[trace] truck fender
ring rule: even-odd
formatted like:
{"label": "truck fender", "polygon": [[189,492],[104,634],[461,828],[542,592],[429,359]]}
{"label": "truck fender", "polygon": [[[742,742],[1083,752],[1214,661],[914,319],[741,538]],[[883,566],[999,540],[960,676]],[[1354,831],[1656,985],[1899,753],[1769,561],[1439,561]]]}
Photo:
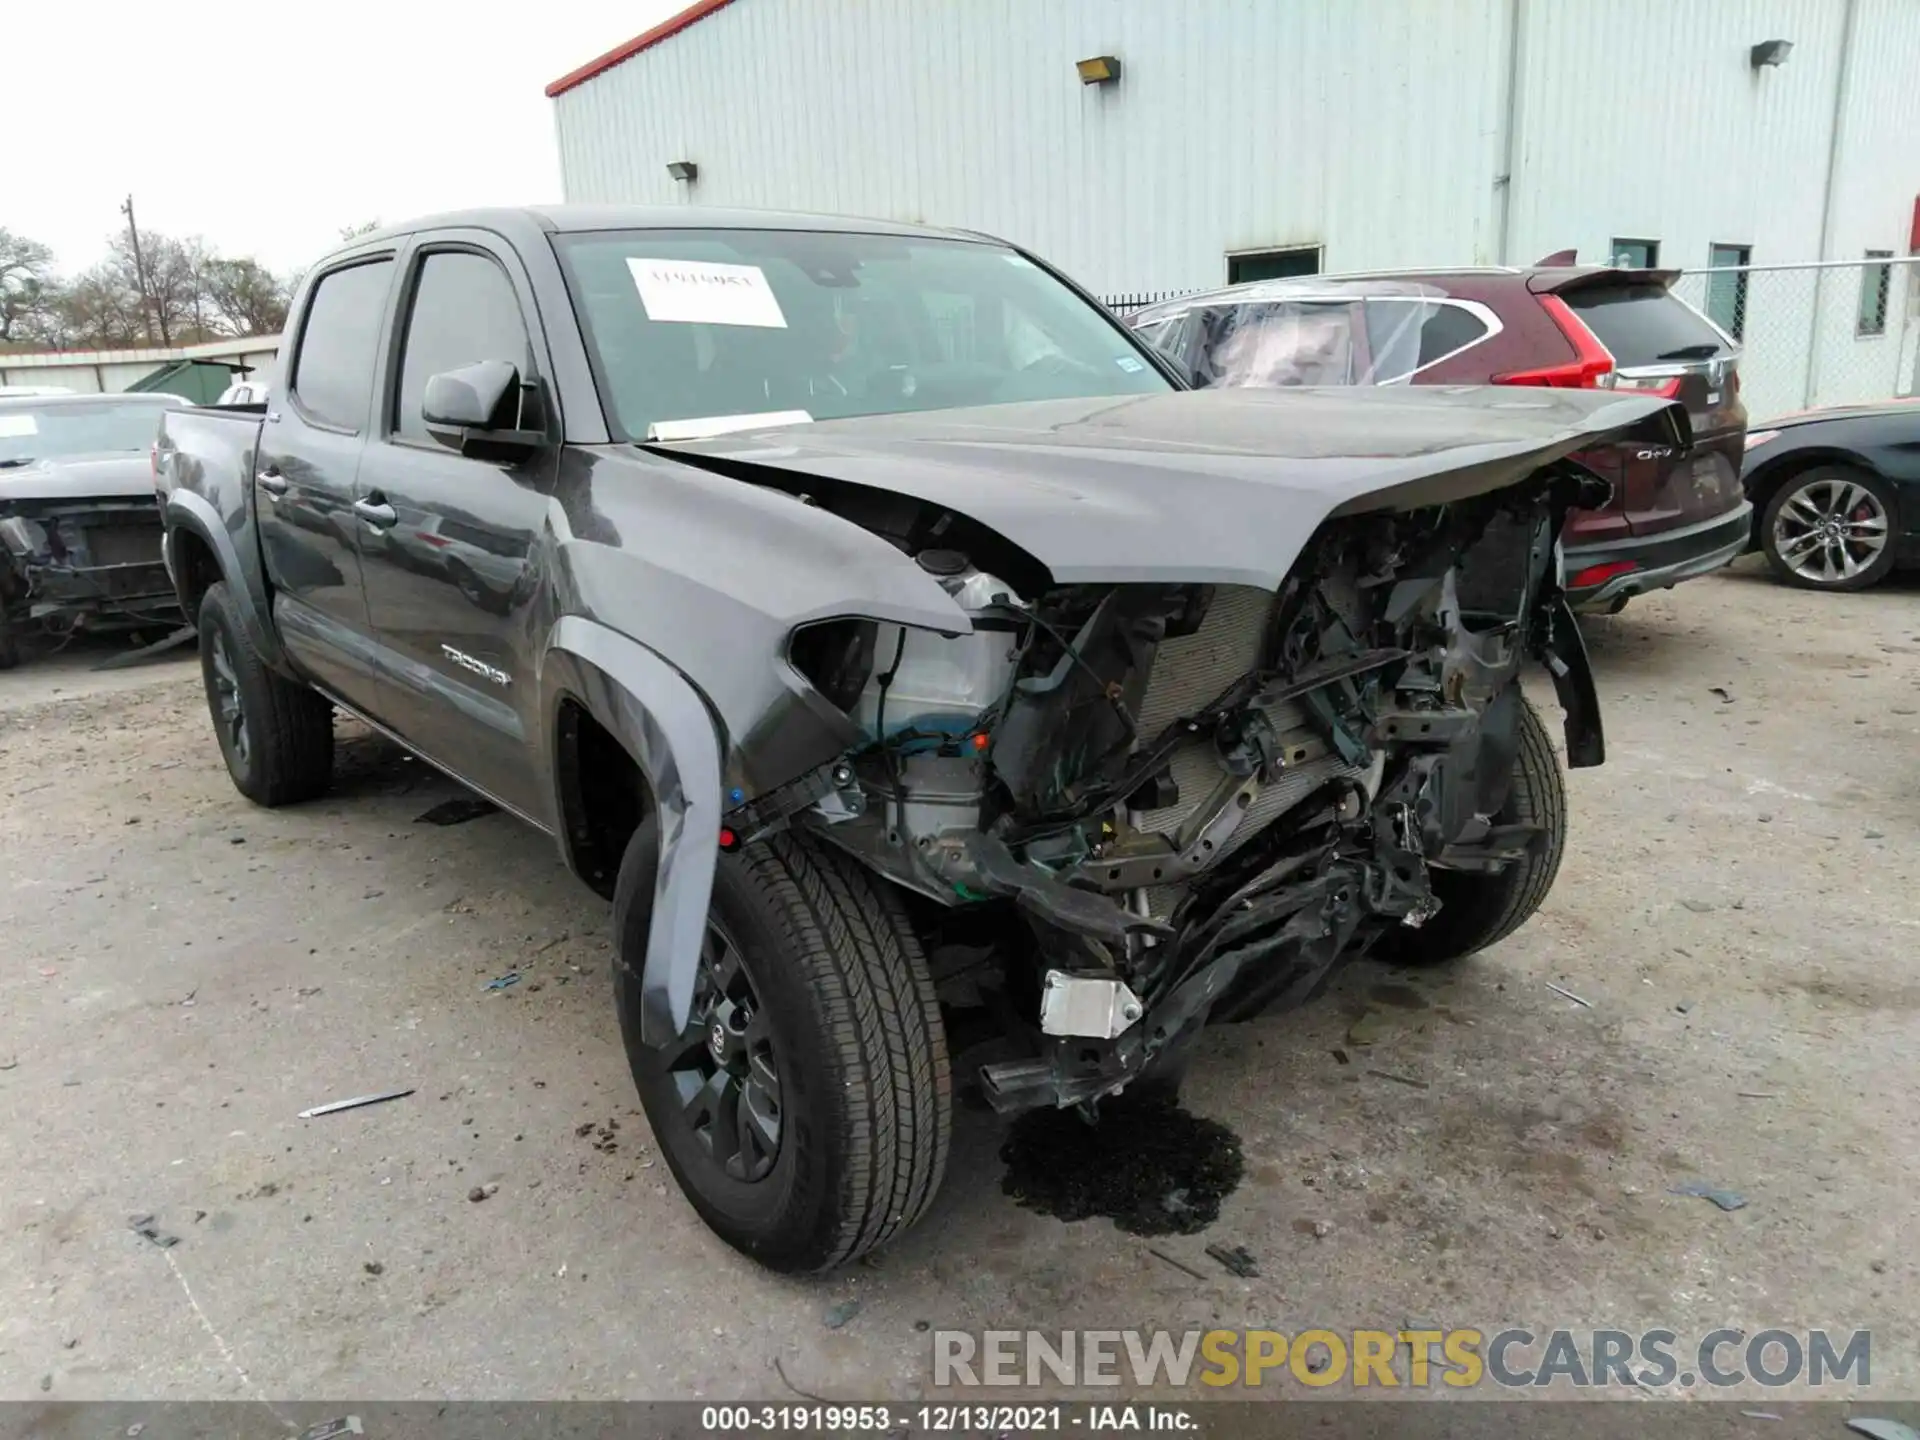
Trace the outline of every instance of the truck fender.
{"label": "truck fender", "polygon": [[[641,976],[643,1042],[664,1045],[683,1029],[689,1018],[717,860],[722,798],[722,740],[708,704],[684,675],[640,643],[582,616],[565,616],[552,628],[541,669],[543,710],[549,736],[556,734],[560,703],[569,697],[583,706],[634,758],[652,794],[659,848],[646,950]],[[565,814],[555,766],[554,815]]]}
{"label": "truck fender", "polygon": [[173,535],[180,531],[188,531],[206,544],[214,555],[220,578],[227,583],[231,598],[247,636],[257,653],[271,665],[281,664],[281,652],[275,634],[265,620],[230,533],[211,503],[203,495],[176,489],[167,495],[164,508],[164,523],[169,574],[182,607],[192,613]]}

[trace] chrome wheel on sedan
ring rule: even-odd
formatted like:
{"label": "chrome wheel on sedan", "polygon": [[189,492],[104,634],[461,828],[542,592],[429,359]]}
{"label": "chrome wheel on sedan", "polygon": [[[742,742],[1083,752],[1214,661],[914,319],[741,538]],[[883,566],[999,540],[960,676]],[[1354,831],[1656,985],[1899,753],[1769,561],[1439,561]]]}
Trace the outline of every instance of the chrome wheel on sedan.
{"label": "chrome wheel on sedan", "polygon": [[1894,499],[1883,481],[1862,471],[1837,466],[1816,468],[1787,480],[1765,508],[1761,544],[1776,573],[1791,583],[1816,589],[1855,590],[1875,583],[1893,566]]}

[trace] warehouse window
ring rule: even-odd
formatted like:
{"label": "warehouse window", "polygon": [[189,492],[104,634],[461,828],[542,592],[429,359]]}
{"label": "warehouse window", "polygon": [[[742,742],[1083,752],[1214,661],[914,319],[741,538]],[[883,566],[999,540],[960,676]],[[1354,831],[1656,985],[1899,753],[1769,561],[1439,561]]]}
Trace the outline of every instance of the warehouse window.
{"label": "warehouse window", "polygon": [[1227,255],[1228,284],[1316,275],[1321,269],[1321,247],[1316,245]]}
{"label": "warehouse window", "polygon": [[1864,253],[1868,263],[1862,268],[1857,312],[1856,335],[1863,337],[1881,336],[1886,330],[1890,291],[1891,266],[1884,262],[1891,259],[1891,251],[1870,250]]}
{"label": "warehouse window", "polygon": [[1652,269],[1658,265],[1660,243],[1656,240],[1624,238],[1614,238],[1610,243],[1611,263],[1619,267],[1642,269]]}
{"label": "warehouse window", "polygon": [[1708,317],[1734,339],[1743,339],[1746,320],[1749,276],[1745,268],[1751,261],[1751,246],[1716,244],[1710,246],[1708,263],[1711,273],[1707,276],[1706,308]]}

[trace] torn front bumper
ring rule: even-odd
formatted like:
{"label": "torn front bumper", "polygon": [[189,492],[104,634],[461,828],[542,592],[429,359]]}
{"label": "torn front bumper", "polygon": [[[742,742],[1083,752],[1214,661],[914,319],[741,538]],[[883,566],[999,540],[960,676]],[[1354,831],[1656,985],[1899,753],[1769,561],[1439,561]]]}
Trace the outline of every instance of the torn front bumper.
{"label": "torn front bumper", "polygon": [[157,506],[147,499],[13,501],[0,506],[0,604],[10,622],[36,623],[58,631],[149,624],[178,618],[178,605],[162,556],[162,528]]}

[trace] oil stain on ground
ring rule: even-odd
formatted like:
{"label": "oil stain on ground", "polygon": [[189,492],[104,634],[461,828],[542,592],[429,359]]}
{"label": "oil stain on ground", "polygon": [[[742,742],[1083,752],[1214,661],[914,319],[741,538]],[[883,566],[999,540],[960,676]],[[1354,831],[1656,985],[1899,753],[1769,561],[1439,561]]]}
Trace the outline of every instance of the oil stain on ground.
{"label": "oil stain on ground", "polygon": [[1197,1233],[1218,1218],[1221,1202],[1240,1184],[1244,1166],[1240,1138],[1224,1126],[1186,1111],[1170,1099],[1157,1096],[1131,1102],[1125,1097],[1101,1105],[1098,1122],[1087,1122],[1077,1110],[1036,1109],[1017,1119],[1000,1153],[1007,1166],[1002,1191],[1026,1208],[1070,1222],[1101,1216],[1110,1217],[1121,1231],[1141,1235]]}

